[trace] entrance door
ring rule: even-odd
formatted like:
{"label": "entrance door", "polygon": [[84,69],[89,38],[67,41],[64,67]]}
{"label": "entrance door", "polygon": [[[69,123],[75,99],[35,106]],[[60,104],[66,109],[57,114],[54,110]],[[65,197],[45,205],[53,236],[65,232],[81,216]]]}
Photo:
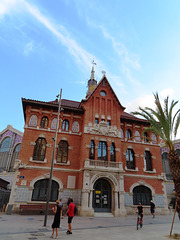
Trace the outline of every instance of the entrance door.
{"label": "entrance door", "polygon": [[93,207],[95,212],[111,212],[111,187],[109,183],[109,182],[104,179],[98,179],[94,185],[93,203]]}

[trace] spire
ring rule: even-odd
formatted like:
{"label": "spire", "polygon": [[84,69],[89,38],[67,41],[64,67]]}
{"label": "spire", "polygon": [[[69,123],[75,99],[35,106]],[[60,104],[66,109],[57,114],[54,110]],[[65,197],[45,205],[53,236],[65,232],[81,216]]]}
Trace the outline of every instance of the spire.
{"label": "spire", "polygon": [[92,67],[90,79],[88,81],[88,89],[86,97],[88,97],[89,94],[94,90],[97,85],[97,81],[95,79],[95,74],[94,65],[96,65],[96,64],[93,59],[92,64],[93,64]]}

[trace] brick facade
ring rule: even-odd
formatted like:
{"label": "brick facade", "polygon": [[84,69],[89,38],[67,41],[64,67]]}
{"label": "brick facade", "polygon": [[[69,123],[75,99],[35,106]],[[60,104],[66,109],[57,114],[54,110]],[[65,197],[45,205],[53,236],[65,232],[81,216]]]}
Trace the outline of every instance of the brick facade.
{"label": "brick facade", "polygon": [[[66,202],[68,197],[73,197],[75,202],[78,206],[79,214],[93,216],[95,211],[99,212],[104,211],[111,212],[116,216],[125,215],[134,211],[137,199],[142,199],[148,208],[150,197],[155,201],[159,212],[165,213],[167,209],[167,204],[166,193],[164,187],[164,180],[158,136],[153,140],[149,131],[148,134],[148,141],[144,140],[142,136],[142,132],[149,124],[146,120],[142,120],[127,113],[115,94],[105,75],[104,75],[98,84],[92,78],[88,82],[89,90],[85,99],[80,102],[77,102],[63,99],[61,103],[63,110],[60,114],[60,122],[57,137],[57,141],[53,173],[53,181],[58,184],[58,198],[62,198],[64,203]],[[31,203],[42,202],[40,198],[33,201],[35,194],[36,183],[41,180],[48,179],[51,165],[53,151],[56,121],[57,117],[58,101],[44,102],[26,99],[22,99],[25,121],[25,129],[19,159],[16,163],[16,172],[14,188],[10,203],[13,204],[14,211],[18,211],[19,206],[22,202],[27,204]],[[33,159],[38,139],[45,141],[44,150],[45,155],[42,160]],[[140,186],[150,192],[146,199],[145,193],[136,193],[134,189]],[[58,150],[61,142],[68,144],[67,155],[62,152],[65,150]],[[150,162],[144,162],[144,155],[146,151],[150,156]],[[43,116],[48,122],[47,126],[41,127]],[[131,132],[131,136],[127,138],[126,133],[127,129]],[[60,151],[60,155],[61,161],[57,160],[57,152]],[[42,190],[36,189],[42,194]],[[89,157],[91,152],[93,157]],[[66,124],[69,128],[65,129]],[[92,72],[91,78],[94,76]],[[91,84],[95,84],[94,88]]]}

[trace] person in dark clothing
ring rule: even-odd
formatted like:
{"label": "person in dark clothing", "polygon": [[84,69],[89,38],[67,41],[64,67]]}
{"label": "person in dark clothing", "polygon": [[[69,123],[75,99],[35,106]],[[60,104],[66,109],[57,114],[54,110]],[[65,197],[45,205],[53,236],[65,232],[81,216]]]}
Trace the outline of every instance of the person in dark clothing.
{"label": "person in dark clothing", "polygon": [[150,210],[153,217],[154,219],[155,217],[155,205],[153,201],[151,199],[150,204]]}
{"label": "person in dark clothing", "polygon": [[144,209],[142,205],[141,204],[140,202],[135,211],[138,212],[139,217],[140,215],[141,221],[141,227],[143,224],[143,217]]}
{"label": "person in dark clothing", "polygon": [[55,229],[56,231],[56,240],[58,236],[58,229],[60,226],[60,219],[62,216],[62,208],[59,203],[59,200],[56,201],[56,206],[52,208],[53,213],[55,214],[54,216],[54,220],[52,224],[52,229],[53,229],[51,238],[55,237],[54,236]]}

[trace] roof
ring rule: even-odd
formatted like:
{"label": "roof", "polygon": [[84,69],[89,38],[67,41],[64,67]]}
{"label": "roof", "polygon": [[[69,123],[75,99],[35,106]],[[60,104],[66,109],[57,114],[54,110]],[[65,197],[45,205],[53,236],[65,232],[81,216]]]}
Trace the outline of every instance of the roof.
{"label": "roof", "polygon": [[[25,113],[26,108],[28,105],[37,107],[42,108],[40,107],[47,108],[52,108],[57,110],[57,109],[59,105],[58,99],[53,101],[46,102],[44,101],[40,101],[29,99],[22,98],[22,102],[24,115],[25,119],[26,117],[26,111]],[[61,106],[64,110],[73,111],[81,113],[85,112],[84,111],[83,107],[80,104],[80,102],[70,100],[62,99],[61,102]]]}
{"label": "roof", "polygon": [[147,119],[142,119],[138,118],[133,115],[130,114],[126,112],[123,112],[121,116],[121,120],[124,120],[122,119],[132,121],[141,122],[149,124],[149,121],[145,120]]}
{"label": "roof", "polygon": [[21,136],[23,136],[23,132],[20,131],[12,127],[14,126],[11,125],[7,125],[7,126],[4,130],[0,132],[0,136],[1,135],[7,131],[9,130]]}
{"label": "roof", "polygon": [[[43,101],[39,101],[35,100],[22,98],[22,101],[24,113],[24,117],[26,117],[25,112],[26,106],[29,105],[39,107],[48,108],[52,107],[51,108],[57,109],[59,104],[58,100],[51,101],[47,102]],[[82,102],[75,101],[64,99],[62,99],[61,102],[61,107],[66,110],[72,111],[76,111],[83,114],[84,110],[81,104]],[[148,124],[149,123],[147,120],[138,118],[126,112],[123,112],[121,116],[121,120],[123,120],[127,121],[127,120],[136,122],[140,122]],[[118,101],[121,106],[122,106],[119,101]],[[82,100],[82,101],[86,101],[87,99],[86,100]]]}

